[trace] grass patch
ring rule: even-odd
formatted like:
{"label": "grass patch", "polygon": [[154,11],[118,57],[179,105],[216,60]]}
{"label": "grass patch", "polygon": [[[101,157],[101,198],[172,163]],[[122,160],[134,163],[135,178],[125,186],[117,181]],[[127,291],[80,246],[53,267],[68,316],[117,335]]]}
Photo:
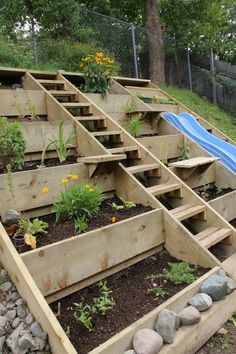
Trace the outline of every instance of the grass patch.
{"label": "grass patch", "polygon": [[191,92],[190,90],[173,87],[161,86],[161,87],[166,93],[170,95],[174,98],[206,120],[215,127],[230,137],[234,140],[236,140],[236,114],[225,110],[212,103],[205,98],[201,98],[198,94]]}

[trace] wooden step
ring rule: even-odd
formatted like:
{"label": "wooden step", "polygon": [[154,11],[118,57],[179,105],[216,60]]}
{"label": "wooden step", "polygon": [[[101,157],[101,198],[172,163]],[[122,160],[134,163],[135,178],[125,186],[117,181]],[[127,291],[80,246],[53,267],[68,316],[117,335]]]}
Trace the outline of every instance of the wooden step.
{"label": "wooden step", "polygon": [[132,89],[142,91],[142,90],[145,91],[145,90],[152,91],[155,93],[161,92],[160,91],[160,90],[156,88],[150,87],[136,86],[132,86],[126,85],[125,88],[132,90]]}
{"label": "wooden step", "polygon": [[77,159],[77,162],[80,162],[88,164],[95,164],[107,162],[118,161],[124,160],[127,158],[125,154],[115,154],[113,155],[101,155],[82,157]]}
{"label": "wooden step", "polygon": [[91,135],[96,136],[103,136],[122,135],[122,131],[118,130],[117,131],[113,131],[105,130],[106,131],[102,131],[90,132]]}
{"label": "wooden step", "polygon": [[79,121],[102,121],[106,120],[106,117],[101,115],[102,116],[97,116],[91,115],[93,116],[75,116],[73,117]]}
{"label": "wooden step", "polygon": [[145,189],[153,195],[156,196],[160,195],[174,191],[179,190],[181,190],[182,186],[181,184],[175,183],[171,184],[165,183],[163,184],[155,185],[147,188]]}
{"label": "wooden step", "polygon": [[54,96],[58,96],[63,97],[72,96],[78,94],[74,91],[70,91],[60,90],[50,90],[50,94],[52,94]]}
{"label": "wooden step", "polygon": [[43,85],[51,85],[55,86],[56,85],[64,85],[65,83],[65,81],[63,80],[59,80],[43,79],[37,79],[38,82]]}
{"label": "wooden step", "polygon": [[216,157],[194,157],[196,158],[192,158],[180,161],[174,162],[169,164],[170,167],[174,167],[178,168],[187,169],[193,168],[204,165],[213,163],[214,162],[220,159]]}
{"label": "wooden step", "polygon": [[236,252],[233,254],[228,258],[222,262],[223,267],[226,272],[232,277],[235,279],[236,279]]}
{"label": "wooden step", "polygon": [[133,166],[130,167],[126,167],[126,170],[131,173],[134,174],[148,171],[153,170],[159,169],[160,165],[158,164],[142,164]]}
{"label": "wooden step", "polygon": [[134,151],[138,151],[139,149],[139,147],[135,146],[127,146],[123,147],[113,148],[107,149],[108,152],[113,154],[120,153],[130,152]]}
{"label": "wooden step", "polygon": [[184,205],[171,210],[170,213],[174,216],[180,221],[184,220],[191,217],[195,216],[199,214],[203,214],[203,219],[206,220],[206,206],[204,205],[199,205],[192,203],[188,203]]}
{"label": "wooden step", "polygon": [[209,227],[194,236],[201,244],[203,246],[207,248],[209,248],[221,241],[227,237],[231,235],[231,229],[226,228],[214,227]]}
{"label": "wooden step", "polygon": [[64,102],[66,103],[61,103],[62,106],[66,108],[82,108],[86,107],[86,108],[91,106],[91,104],[86,102]]}

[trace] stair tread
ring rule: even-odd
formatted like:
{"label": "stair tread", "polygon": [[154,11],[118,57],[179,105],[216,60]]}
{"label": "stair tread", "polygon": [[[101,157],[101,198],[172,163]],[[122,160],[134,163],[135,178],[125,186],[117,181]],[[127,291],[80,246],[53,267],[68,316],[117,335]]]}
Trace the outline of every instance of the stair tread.
{"label": "stair tread", "polygon": [[164,183],[164,184],[155,185],[150,187],[147,187],[146,190],[155,196],[170,192],[176,190],[181,189],[182,185],[178,183],[174,183],[172,184],[168,183]]}
{"label": "stair tread", "polygon": [[108,152],[113,153],[120,153],[124,152],[135,151],[139,150],[139,147],[135,146],[127,146],[123,147],[113,148],[107,149]]}
{"label": "stair tread", "polygon": [[142,91],[142,90],[146,91],[145,90],[157,92],[160,92],[160,90],[156,88],[151,87],[135,86],[126,85],[125,88],[129,89],[133,89]]}
{"label": "stair tread", "polygon": [[91,105],[90,103],[86,102],[65,102],[60,104],[63,105],[65,107],[73,108],[73,107],[77,108],[78,107],[90,107]]}
{"label": "stair tread", "polygon": [[46,79],[37,79],[38,82],[42,84],[51,84],[58,85],[56,84],[60,85],[65,84],[65,81],[64,80],[60,80]]}
{"label": "stair tread", "polygon": [[235,278],[236,276],[236,252],[233,254],[228,258],[222,262],[222,264],[226,272],[230,274],[232,277],[232,274]]}
{"label": "stair tread", "polygon": [[99,121],[106,120],[106,117],[101,115],[102,116],[95,116],[91,115],[93,116],[75,116],[73,117],[79,121]]}
{"label": "stair tread", "polygon": [[123,160],[127,158],[125,154],[115,154],[111,155],[99,155],[83,157],[77,159],[77,162],[90,163],[100,163],[104,162],[119,161]]}
{"label": "stair tread", "polygon": [[141,165],[129,166],[131,167],[126,167],[126,170],[130,172],[131,173],[135,174],[136,173],[147,171],[155,169],[157,169],[161,166],[158,164],[139,164]]}
{"label": "stair tread", "polygon": [[170,167],[185,168],[191,168],[203,165],[212,163],[220,159],[216,157],[194,157],[196,158],[192,158],[180,161],[174,162],[169,164]]}
{"label": "stair tread", "polygon": [[207,248],[209,248],[214,245],[221,241],[225,238],[231,235],[231,229],[227,228],[215,227],[210,227],[205,230],[195,235],[195,237],[201,244],[203,246]]}
{"label": "stair tread", "polygon": [[76,91],[72,91],[58,90],[50,90],[50,94],[51,94],[55,96],[67,96],[76,95]]}
{"label": "stair tread", "polygon": [[179,221],[181,221],[198,214],[207,210],[205,205],[190,203],[188,203],[184,205],[171,210],[171,214],[176,217]]}
{"label": "stair tread", "polygon": [[91,135],[96,136],[102,136],[117,135],[121,135],[122,133],[123,132],[119,130],[113,131],[105,130],[107,131],[100,131],[90,132]]}

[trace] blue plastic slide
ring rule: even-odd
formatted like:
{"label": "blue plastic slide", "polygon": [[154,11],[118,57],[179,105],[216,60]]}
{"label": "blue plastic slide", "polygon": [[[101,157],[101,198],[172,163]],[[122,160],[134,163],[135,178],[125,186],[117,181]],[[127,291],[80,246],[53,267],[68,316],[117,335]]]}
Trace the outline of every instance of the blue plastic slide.
{"label": "blue plastic slide", "polygon": [[236,174],[236,146],[233,145],[211,134],[201,126],[195,118],[190,114],[186,113],[182,113],[178,115],[168,112],[163,114],[163,117],[167,120],[186,135],[206,150],[212,155],[220,158],[222,163],[227,167],[231,169]]}

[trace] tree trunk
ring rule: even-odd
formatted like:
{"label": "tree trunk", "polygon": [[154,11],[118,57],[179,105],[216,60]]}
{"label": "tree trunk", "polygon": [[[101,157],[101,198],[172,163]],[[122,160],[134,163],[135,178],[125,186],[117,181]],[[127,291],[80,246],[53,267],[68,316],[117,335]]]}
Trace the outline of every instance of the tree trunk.
{"label": "tree trunk", "polygon": [[149,51],[150,73],[150,79],[155,83],[161,83],[161,84],[165,83],[165,60],[164,43],[162,34],[162,30],[160,24],[159,11],[157,7],[157,0],[145,0],[146,18],[146,22],[145,26],[147,30],[149,46]]}

